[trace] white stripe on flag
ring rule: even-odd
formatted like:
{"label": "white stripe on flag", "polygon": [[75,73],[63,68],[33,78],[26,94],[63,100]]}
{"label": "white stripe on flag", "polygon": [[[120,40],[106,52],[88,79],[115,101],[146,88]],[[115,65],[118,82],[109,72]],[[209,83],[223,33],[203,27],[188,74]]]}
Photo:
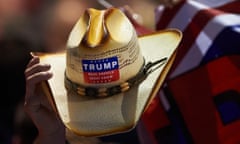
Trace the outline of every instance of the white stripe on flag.
{"label": "white stripe on flag", "polygon": [[214,17],[207,25],[206,25],[199,35],[195,41],[194,45],[190,48],[188,52],[184,57],[175,70],[170,76],[170,78],[173,78],[181,74],[198,66],[202,59],[204,55],[205,55],[209,48],[212,44],[212,42],[216,37],[221,30],[228,26],[232,26],[240,24],[240,16],[238,15],[228,14],[225,14]]}
{"label": "white stripe on flag", "polygon": [[155,12],[155,21],[158,22],[161,18],[165,8],[163,5],[159,5],[155,10],[154,14]]}
{"label": "white stripe on flag", "polygon": [[225,4],[231,2],[235,1],[233,0],[195,0],[202,3],[211,7],[217,7]]}
{"label": "white stripe on flag", "polygon": [[192,0],[185,2],[184,4],[178,12],[174,17],[168,26],[170,28],[177,28],[183,31],[188,25],[191,21],[192,19],[198,11],[205,9],[206,9],[210,8],[198,2],[194,1],[190,1]]}

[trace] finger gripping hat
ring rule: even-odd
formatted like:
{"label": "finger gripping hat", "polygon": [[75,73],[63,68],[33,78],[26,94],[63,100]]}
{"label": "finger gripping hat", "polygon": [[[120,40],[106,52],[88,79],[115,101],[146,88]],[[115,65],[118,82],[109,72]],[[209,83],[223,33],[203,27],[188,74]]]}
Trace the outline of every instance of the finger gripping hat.
{"label": "finger gripping hat", "polygon": [[137,36],[134,28],[126,16],[118,8],[112,8],[103,10],[90,9],[86,9],[86,11],[75,24],[69,36],[65,52],[53,54],[40,54],[40,59],[42,63],[50,63],[53,74],[53,77],[47,83],[49,87],[44,87],[47,95],[54,108],[67,128],[81,136],[100,136],[120,133],[131,130],[135,126],[142,114],[158,91],[162,84],[174,60],[176,53],[176,49],[180,42],[182,37],[181,31],[174,29],[167,29],[139,37]]}

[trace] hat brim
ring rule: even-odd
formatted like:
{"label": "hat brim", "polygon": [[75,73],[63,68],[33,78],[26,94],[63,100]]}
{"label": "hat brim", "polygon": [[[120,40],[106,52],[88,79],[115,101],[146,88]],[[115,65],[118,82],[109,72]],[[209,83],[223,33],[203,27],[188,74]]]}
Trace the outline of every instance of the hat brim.
{"label": "hat brim", "polygon": [[95,99],[90,98],[88,99],[82,97],[73,92],[67,92],[64,85],[64,81],[65,63],[66,57],[65,53],[47,54],[39,54],[41,63],[48,63],[52,65],[53,78],[50,79],[44,87],[46,93],[66,127],[80,136],[101,136],[124,132],[133,129],[147,106],[151,101],[151,99],[155,96],[162,84],[174,60],[176,54],[176,50],[182,38],[182,33],[175,29],[169,29],[138,37],[141,50],[146,62],[158,60],[167,56],[167,62],[165,63],[159,68],[153,72],[139,85],[131,88],[129,91],[116,95],[110,97]]}

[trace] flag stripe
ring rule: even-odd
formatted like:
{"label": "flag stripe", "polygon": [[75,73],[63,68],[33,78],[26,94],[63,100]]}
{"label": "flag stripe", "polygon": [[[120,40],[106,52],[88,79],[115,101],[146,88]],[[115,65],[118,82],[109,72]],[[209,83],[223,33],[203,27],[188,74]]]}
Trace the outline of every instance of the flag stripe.
{"label": "flag stripe", "polygon": [[[205,5],[195,1],[189,0],[190,1],[183,0],[183,1],[174,7],[172,8],[163,8],[162,5],[158,6],[156,10],[155,9],[156,17],[156,29],[158,29],[158,30],[166,28],[166,27],[171,28],[173,27],[182,30],[184,30],[191,20],[195,15],[195,14],[201,10],[207,9],[211,8],[207,5]],[[212,9],[217,9],[231,13],[240,13],[239,2],[240,1],[234,1]]]}
{"label": "flag stripe", "polygon": [[[209,49],[213,49],[210,46],[217,42],[211,41],[221,32],[223,36],[227,38],[224,40],[226,43],[235,41],[235,44],[238,40],[239,41],[238,37],[229,39],[227,39],[228,35],[224,35],[223,33],[236,33],[231,28],[225,28],[228,27],[236,27],[236,25],[240,24],[240,16],[235,15],[231,14],[226,14],[218,16],[217,16],[212,19],[204,28],[196,39],[195,42],[185,55],[183,59],[179,63],[176,68],[171,74],[170,78],[176,77],[177,76],[181,74],[198,66],[202,60],[204,56],[209,50]],[[223,29],[228,29],[227,31]],[[232,30],[232,31],[229,32],[229,30]],[[228,21],[225,20],[227,19]],[[235,47],[237,46],[236,44]]]}
{"label": "flag stripe", "polygon": [[215,7],[223,5],[230,2],[231,2],[236,0],[194,0],[197,1],[211,7]]}
{"label": "flag stripe", "polygon": [[187,26],[191,20],[197,13],[201,10],[209,9],[209,7],[207,7],[207,6],[197,2],[193,1],[187,1],[189,2],[185,3],[175,16],[167,27],[172,28],[177,28],[183,31]]}
{"label": "flag stripe", "polygon": [[187,0],[184,0],[181,2],[173,8],[166,8],[163,10],[161,5],[156,9],[156,13],[161,13],[162,11],[161,17],[156,17],[156,29],[160,30],[161,29],[165,29],[167,27],[171,20],[173,20],[175,16],[179,11],[179,9],[182,9],[182,6],[185,5],[185,1]]}
{"label": "flag stripe", "polygon": [[[229,4],[227,4],[216,9],[214,9],[200,10],[193,19],[187,27],[186,30],[183,31],[183,40],[179,48],[177,56],[174,64],[172,68],[172,71],[174,71],[177,66],[183,58],[190,48],[194,43],[199,34],[211,19],[212,19],[216,16],[224,14],[227,14],[224,12],[238,12],[239,14],[240,10],[239,5],[240,5],[240,1],[236,1]],[[237,4],[238,6],[238,7],[236,6]],[[218,9],[220,10],[217,10]]]}
{"label": "flag stripe", "polygon": [[[213,42],[211,46],[207,52],[204,56],[201,62],[201,64],[204,64],[214,59],[227,55],[240,54],[240,25],[236,26],[226,27],[221,33],[217,35],[217,37]],[[240,23],[240,18],[239,20],[239,25]]]}

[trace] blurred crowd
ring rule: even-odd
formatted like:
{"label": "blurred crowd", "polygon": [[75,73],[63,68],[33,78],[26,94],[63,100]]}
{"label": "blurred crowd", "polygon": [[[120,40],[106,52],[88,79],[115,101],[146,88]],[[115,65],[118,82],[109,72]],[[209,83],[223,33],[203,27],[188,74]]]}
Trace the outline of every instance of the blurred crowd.
{"label": "blurred crowd", "polygon": [[[64,49],[67,37],[73,25],[87,7],[92,7],[102,9],[105,7],[96,0],[82,1],[84,0],[6,0],[0,0],[0,72],[1,90],[0,113],[3,114],[0,119],[0,144],[27,144],[32,142],[36,135],[37,131],[32,124],[22,109],[25,90],[25,84],[24,73],[25,67],[31,57],[29,53],[32,52],[55,52]],[[135,12],[139,14],[139,21],[148,28],[153,29],[154,25],[154,8],[163,1],[157,0],[151,0],[147,1],[141,0],[133,0],[129,1],[125,0],[117,1],[109,0],[108,2],[117,7],[120,7],[124,5],[129,5]]]}

